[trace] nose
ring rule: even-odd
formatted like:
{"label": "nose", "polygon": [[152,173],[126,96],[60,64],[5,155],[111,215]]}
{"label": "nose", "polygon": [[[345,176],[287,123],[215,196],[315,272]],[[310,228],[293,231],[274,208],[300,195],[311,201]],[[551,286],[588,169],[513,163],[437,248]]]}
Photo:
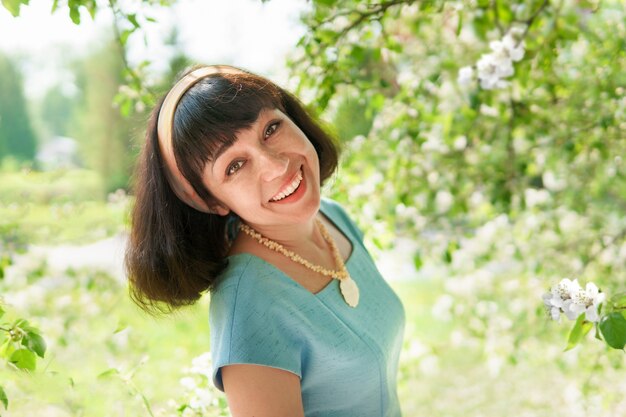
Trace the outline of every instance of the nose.
{"label": "nose", "polygon": [[261,179],[268,182],[280,177],[286,173],[288,167],[289,161],[288,157],[284,154],[273,152],[272,150],[266,149],[261,154],[260,163],[261,175]]}

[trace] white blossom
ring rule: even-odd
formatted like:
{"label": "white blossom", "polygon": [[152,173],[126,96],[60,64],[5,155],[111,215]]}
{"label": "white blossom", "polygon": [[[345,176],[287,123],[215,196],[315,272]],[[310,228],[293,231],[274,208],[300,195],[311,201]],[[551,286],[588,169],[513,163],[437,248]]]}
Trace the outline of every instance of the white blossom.
{"label": "white blossom", "polygon": [[[514,71],[513,62],[517,62],[521,60],[526,52],[524,42],[515,38],[520,36],[520,31],[516,29],[509,32],[500,40],[491,41],[489,45],[492,52],[483,54],[476,64],[477,75],[482,89],[492,89],[503,88],[509,84],[503,79],[513,75]],[[464,67],[459,72],[458,81],[461,86],[469,82],[473,74],[471,67]]]}
{"label": "white blossom", "polygon": [[565,179],[557,177],[554,172],[550,171],[545,171],[542,176],[543,183],[548,190],[555,191],[560,191],[565,188],[567,184]]}
{"label": "white blossom", "polygon": [[549,311],[550,315],[553,320],[559,320],[562,311],[569,320],[575,320],[584,312],[586,320],[593,322],[599,321],[598,308],[601,303],[605,300],[605,294],[602,293],[595,284],[588,282],[584,290],[576,279],[572,281],[566,277],[556,285],[551,288],[550,292],[542,296],[545,306]]}
{"label": "white blossom", "polygon": [[470,66],[466,66],[461,68],[460,69],[458,75],[457,81],[459,85],[463,86],[467,86],[468,85],[473,81],[473,77],[474,73],[473,68]]}
{"label": "white blossom", "polygon": [[192,390],[196,388],[196,382],[194,378],[190,377],[182,377],[179,382],[181,386],[188,390]]}
{"label": "white blossom", "polygon": [[453,145],[454,149],[460,151],[466,148],[467,144],[467,137],[464,135],[462,135],[457,137],[454,141]]}
{"label": "white blossom", "polygon": [[439,190],[436,195],[435,200],[435,205],[437,209],[437,212],[442,213],[447,212],[452,206],[454,199],[451,193],[446,190]]}
{"label": "white blossom", "polygon": [[492,107],[482,103],[479,109],[480,113],[486,116],[494,117],[498,117],[500,114],[497,108]]}
{"label": "white blossom", "polygon": [[539,190],[529,188],[524,191],[524,196],[527,207],[533,207],[538,205],[547,203],[550,199],[550,194],[547,190],[543,189]]}
{"label": "white blossom", "polygon": [[494,54],[484,54],[477,63],[477,71],[480,82],[481,88],[489,90],[493,89],[506,87],[507,83],[500,79],[506,76],[512,75],[512,65],[506,61],[498,60]]}
{"label": "white blossom", "polygon": [[586,318],[588,321],[595,322],[599,321],[598,310],[599,304],[603,302],[605,298],[605,294],[601,293],[596,285],[592,283],[587,283],[585,290],[579,289],[576,293],[571,294],[571,298],[568,302],[564,303],[564,309],[567,316],[572,320],[577,318],[580,314],[585,313]]}

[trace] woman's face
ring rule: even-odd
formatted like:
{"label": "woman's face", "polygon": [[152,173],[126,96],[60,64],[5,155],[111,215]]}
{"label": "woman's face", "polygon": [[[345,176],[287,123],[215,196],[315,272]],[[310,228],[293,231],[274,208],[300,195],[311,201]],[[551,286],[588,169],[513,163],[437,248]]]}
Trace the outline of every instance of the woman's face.
{"label": "woman's face", "polygon": [[277,109],[266,109],[261,111],[257,119],[251,127],[238,132],[234,144],[219,150],[213,161],[209,161],[204,169],[203,178],[205,184],[214,197],[221,203],[221,214],[230,209],[246,222],[260,231],[271,227],[305,222],[318,212],[320,201],[320,172],[317,152],[306,136],[290,118]]}

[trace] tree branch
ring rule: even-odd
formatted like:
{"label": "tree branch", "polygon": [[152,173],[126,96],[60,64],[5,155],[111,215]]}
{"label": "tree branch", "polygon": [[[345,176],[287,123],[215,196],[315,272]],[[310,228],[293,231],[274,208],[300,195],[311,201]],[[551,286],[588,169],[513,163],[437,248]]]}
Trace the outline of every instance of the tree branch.
{"label": "tree branch", "polygon": [[525,29],[521,37],[523,40],[527,34],[530,28],[530,27],[534,21],[545,8],[549,5],[550,1],[551,0],[544,0],[544,1],[534,13],[525,21],[524,22],[526,25]]}
{"label": "tree branch", "polygon": [[338,40],[351,30],[357,27],[367,19],[369,19],[373,16],[378,15],[377,19],[380,19],[390,7],[396,6],[402,4],[406,4],[408,5],[416,2],[416,0],[390,0],[390,1],[381,3],[377,5],[374,5],[379,7],[370,6],[371,10],[364,12],[355,11],[359,16],[354,21],[339,32],[337,36],[337,40]]}
{"label": "tree branch", "polygon": [[136,85],[142,90],[156,98],[156,95],[149,87],[148,88],[135,70],[129,63],[127,58],[125,42],[123,42],[118,21],[121,12],[117,9],[115,4],[116,0],[109,0],[108,3],[113,15],[113,28],[116,41],[120,48],[120,54],[124,67]]}
{"label": "tree branch", "polygon": [[498,7],[498,0],[493,0],[492,3],[491,2],[494,14],[494,20],[497,28],[500,33],[501,37],[505,34],[504,29],[500,21]]}

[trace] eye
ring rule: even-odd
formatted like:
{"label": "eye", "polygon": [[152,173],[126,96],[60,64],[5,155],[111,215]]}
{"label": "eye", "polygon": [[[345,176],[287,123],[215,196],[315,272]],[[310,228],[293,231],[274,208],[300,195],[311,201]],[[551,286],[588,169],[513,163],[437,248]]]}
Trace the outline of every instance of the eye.
{"label": "eye", "polygon": [[240,169],[241,169],[244,164],[244,161],[239,160],[241,161],[236,161],[230,164],[227,169],[226,172],[226,176],[230,176],[234,174]]}
{"label": "eye", "polygon": [[280,121],[276,121],[276,122],[271,123],[267,128],[265,132],[265,137],[266,139],[274,133],[278,128],[279,127],[281,122]]}

